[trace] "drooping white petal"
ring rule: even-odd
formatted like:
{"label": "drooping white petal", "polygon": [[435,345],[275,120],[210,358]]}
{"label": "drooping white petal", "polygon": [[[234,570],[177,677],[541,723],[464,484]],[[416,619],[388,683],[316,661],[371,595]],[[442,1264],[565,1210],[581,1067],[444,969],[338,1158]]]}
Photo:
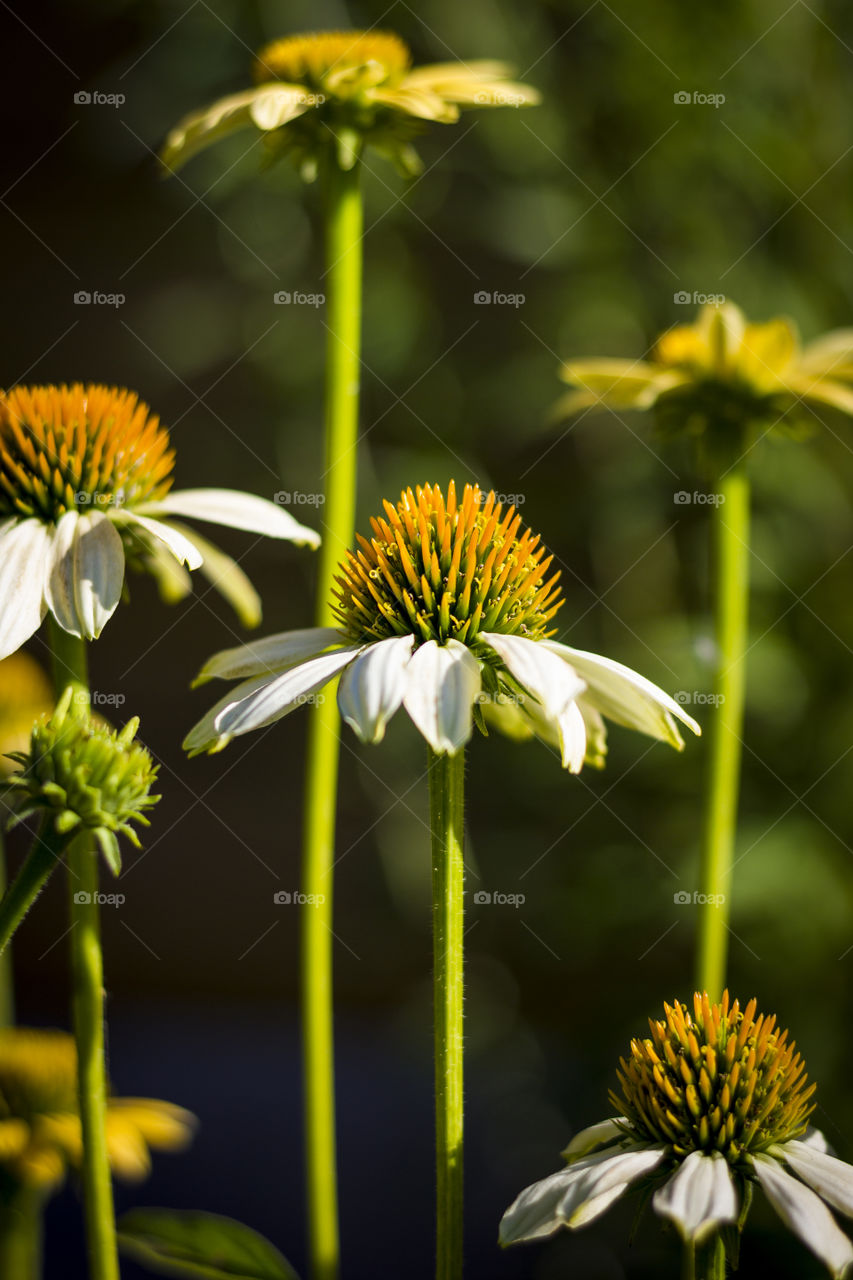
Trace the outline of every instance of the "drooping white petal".
{"label": "drooping white petal", "polygon": [[597,1152],[573,1164],[569,1168],[525,1189],[505,1213],[500,1225],[500,1242],[504,1244],[546,1236],[562,1225],[572,1228],[584,1225],[605,1211],[631,1184],[657,1168],[666,1155],[664,1147],[634,1147]]}
{"label": "drooping white petal", "polygon": [[771,1148],[769,1153],[783,1158],[793,1171],[835,1209],[849,1217],[853,1217],[853,1166],[821,1150],[812,1142],[793,1139]]}
{"label": "drooping white petal", "polygon": [[562,765],[572,774],[579,774],[586,758],[587,740],[585,720],[577,703],[572,701],[557,718],[557,725],[560,743]]}
{"label": "drooping white petal", "polygon": [[575,1135],[562,1153],[563,1157],[569,1162],[573,1162],[585,1156],[597,1148],[624,1141],[626,1135],[622,1123],[616,1118],[608,1118],[580,1131]]}
{"label": "drooping white petal", "polygon": [[218,750],[234,737],[266,726],[300,706],[321,689],[360,651],[359,646],[352,646],[307,661],[280,674],[259,677],[242,683],[226,696],[191,730],[184,743],[185,748],[193,753],[214,746]]}
{"label": "drooping white petal", "polygon": [[737,1192],[727,1162],[719,1152],[708,1154],[694,1150],[683,1162],[675,1174],[653,1195],[653,1206],[656,1212],[674,1221],[686,1240],[700,1240],[720,1224],[736,1222],[739,1210]]}
{"label": "drooping white petal", "polygon": [[363,742],[377,743],[383,739],[387,722],[400,707],[406,688],[406,669],[409,663],[415,636],[409,635],[390,638],[368,646],[343,673],[338,690],[338,704],[343,718],[353,729]]}
{"label": "drooping white petal", "polygon": [[278,128],[301,115],[312,106],[310,95],[304,87],[296,85],[276,85],[257,90],[249,109],[250,117],[260,130],[267,131]]}
{"label": "drooping white petal", "polygon": [[406,669],[406,689],[403,701],[408,714],[434,751],[438,753],[454,753],[469,740],[472,730],[472,705],[481,687],[480,665],[466,646],[455,640],[448,640],[443,646],[429,640],[416,650]]}
{"label": "drooping white petal", "polygon": [[818,1258],[822,1260],[839,1280],[853,1260],[853,1245],[840,1229],[829,1210],[817,1194],[785,1171],[777,1159],[762,1153],[753,1157],[753,1164],[761,1187],[775,1210],[786,1224]]}
{"label": "drooping white petal", "polygon": [[562,657],[587,684],[584,699],[602,714],[618,724],[638,730],[681,749],[683,741],[675,723],[675,717],[697,734],[701,734],[700,727],[675,700],[650,681],[624,665],[592,653],[576,650],[558,642],[542,640],[541,644]]}
{"label": "drooping white petal", "polygon": [[555,720],[568,704],[586,689],[585,681],[575,674],[568,665],[539,642],[517,636],[483,632],[479,636],[501,659],[517,681],[538,699],[546,715]]}
{"label": "drooping white petal", "polygon": [[145,515],[179,515],[314,547],[320,545],[320,536],[313,530],[303,525],[281,506],[259,496],[234,490],[206,488],[171,492],[155,504],[149,504],[139,509]]}
{"label": "drooping white petal", "polygon": [[275,634],[250,643],[221,651],[211,656],[202,668],[193,684],[198,685],[213,679],[245,679],[259,675],[277,673],[292,665],[317,656],[332,645],[343,645],[344,638],[341,632],[333,628],[315,627]]}
{"label": "drooping white petal", "polygon": [[595,1153],[571,1166],[570,1172],[579,1174],[569,1188],[561,1206],[561,1211],[569,1227],[582,1226],[603,1212],[633,1183],[657,1168],[667,1155],[664,1146],[649,1147],[626,1147],[615,1153],[609,1150]]}
{"label": "drooping white petal", "polygon": [[202,566],[203,558],[197,547],[183,534],[167,523],[145,516],[134,510],[126,509],[113,518],[119,522],[140,526],[150,535],[163,543],[181,564],[186,564],[189,569],[196,570]]}
{"label": "drooping white petal", "polygon": [[572,1169],[560,1171],[527,1187],[504,1213],[499,1226],[499,1243],[503,1245],[547,1237],[565,1224],[559,1212],[559,1207],[568,1187]]}
{"label": "drooping white petal", "polygon": [[[262,619],[262,601],[250,579],[235,560],[199,534],[175,522],[171,522],[171,527],[190,538],[204,559],[199,572],[234,610],[242,625],[250,628],[258,626]],[[166,553],[161,560],[169,561],[182,580],[189,580],[189,576],[183,566],[177,564],[171,554]],[[168,600],[168,579],[162,570],[162,561],[155,572],[159,572],[162,595],[166,581],[166,596]],[[184,589],[177,598],[187,594]],[[152,546],[163,546],[152,542]]]}
{"label": "drooping white petal", "polygon": [[44,580],[51,552],[51,530],[35,517],[22,520],[10,520],[0,526],[0,658],[5,658],[14,652],[38,629],[46,610],[44,598]]}
{"label": "drooping white petal", "polygon": [[45,580],[45,597],[47,605],[61,627],[70,634],[90,640],[97,638],[119,603],[124,579],[125,559],[121,537],[112,522],[103,512],[93,511],[82,515],[70,510],[58,522],[54,536],[52,558]]}

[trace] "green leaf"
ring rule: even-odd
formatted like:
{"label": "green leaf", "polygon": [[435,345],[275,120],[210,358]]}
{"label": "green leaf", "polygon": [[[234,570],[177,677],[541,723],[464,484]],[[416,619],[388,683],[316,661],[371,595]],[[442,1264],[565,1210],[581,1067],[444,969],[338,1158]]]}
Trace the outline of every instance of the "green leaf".
{"label": "green leaf", "polygon": [[291,1266],[269,1241],[245,1225],[228,1218],[203,1212],[145,1208],[131,1211],[123,1216],[118,1223],[120,1247],[124,1253],[155,1271],[179,1277],[204,1277],[208,1280],[299,1280]]}

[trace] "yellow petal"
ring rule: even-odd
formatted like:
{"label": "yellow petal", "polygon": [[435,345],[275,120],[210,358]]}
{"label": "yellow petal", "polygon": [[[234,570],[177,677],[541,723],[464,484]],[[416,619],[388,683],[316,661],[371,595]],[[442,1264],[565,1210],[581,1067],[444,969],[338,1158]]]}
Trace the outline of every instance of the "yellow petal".
{"label": "yellow petal", "polygon": [[6,1161],[21,1154],[26,1148],[30,1140],[30,1127],[24,1120],[13,1118],[0,1120],[0,1161]]}
{"label": "yellow petal", "polygon": [[445,101],[442,97],[424,88],[408,89],[405,84],[396,88],[379,87],[369,90],[366,95],[371,101],[382,103],[414,117],[442,123],[452,123],[458,119],[459,113],[455,106]]}
{"label": "yellow petal", "polygon": [[165,1150],[181,1150],[188,1145],[197,1126],[196,1117],[190,1112],[174,1104],[154,1099],[119,1098],[110,1100],[108,1107],[108,1119],[115,1118],[116,1122],[132,1124],[153,1148]]}
{"label": "yellow petal", "polygon": [[853,328],[832,330],[804,347],[798,363],[800,370],[819,377],[825,376],[853,378]]}
{"label": "yellow petal", "polygon": [[599,404],[611,408],[649,408],[662,392],[682,383],[685,379],[681,372],[664,370],[658,365],[641,361],[626,361],[615,359],[567,362],[560,371],[560,377],[565,381],[576,385],[578,390],[561,399],[559,406],[563,414]]}

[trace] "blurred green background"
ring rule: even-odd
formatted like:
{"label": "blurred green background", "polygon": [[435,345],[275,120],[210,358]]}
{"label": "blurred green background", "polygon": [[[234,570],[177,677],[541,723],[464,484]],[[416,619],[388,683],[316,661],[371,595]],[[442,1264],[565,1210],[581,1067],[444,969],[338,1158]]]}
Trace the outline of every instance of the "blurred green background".
{"label": "blurred green background", "polygon": [[[643,417],[596,414],[570,426],[548,427],[561,357],[600,354],[642,356],[660,328],[694,317],[693,295],[724,293],[757,320],[788,312],[807,336],[852,322],[853,22],[842,0],[721,3],[688,9],[673,0],[384,3],[67,0],[4,13],[3,382],[93,379],[133,386],[173,428],[179,486],[228,484],[269,496],[320,489],[323,307],[274,304],[275,292],[324,293],[317,195],[284,166],[261,173],[252,136],[237,135],[163,182],[153,152],[182,113],[246,84],[252,51],[270,37],[304,29],[378,25],[399,31],[420,61],[505,57],[545,95],[541,108],[465,114],[457,126],[433,126],[419,143],[427,173],[409,186],[369,155],[360,523],[406,483],[474,480],[512,495],[564,567],[563,638],[632,665],[706,714],[711,652],[707,562],[708,507],[673,497],[705,488],[682,456],[662,451]],[[469,753],[469,1247],[471,1277],[676,1277],[679,1249],[650,1219],[628,1248],[629,1209],[578,1236],[501,1257],[494,1244],[499,1216],[521,1186],[553,1170],[571,1132],[605,1115],[618,1056],[664,1000],[690,993],[696,910],[673,899],[695,889],[705,744],[690,742],[682,756],[614,728],[607,771],[569,778],[546,748],[478,738]],[[223,756],[186,762],[179,740],[210,698],[187,687],[203,658],[243,638],[225,606],[200,583],[192,600],[168,610],[148,580],[134,580],[132,607],[120,608],[93,656],[93,686],[142,716],[142,736],[162,763],[163,797],[143,855],[127,859],[124,906],[105,920],[116,1089],[164,1095],[197,1108],[204,1124],[193,1154],[161,1161],[153,1182],[122,1202],[157,1199],[241,1215],[302,1261],[296,986],[298,908],[274,905],[274,891],[297,888],[304,716],[233,744]],[[750,684],[731,944],[731,986],[791,1027],[820,1086],[817,1119],[842,1158],[853,1159],[853,1101],[848,1090],[853,957],[851,445],[831,423],[807,443],[764,444],[753,456],[755,499]],[[431,1189],[428,831],[423,741],[401,716],[378,749],[343,740],[336,916],[344,1247],[348,1279],[430,1275]],[[21,1019],[64,1021],[67,990],[63,888],[53,883],[16,945]],[[264,632],[308,625],[312,614],[312,555],[225,532],[219,540],[243,560],[265,597]],[[747,1231],[743,1268],[805,1278],[823,1272],[760,1206]],[[73,1276],[74,1205],[56,1207],[51,1246]],[[522,907],[474,904],[475,890],[525,895]],[[124,295],[121,306],[74,304],[78,290]],[[519,305],[475,303],[478,291],[524,296]],[[120,106],[74,101],[79,92],[125,95]],[[320,527],[323,510],[304,504],[294,514]],[[682,93],[725,96],[718,104],[676,101]]]}

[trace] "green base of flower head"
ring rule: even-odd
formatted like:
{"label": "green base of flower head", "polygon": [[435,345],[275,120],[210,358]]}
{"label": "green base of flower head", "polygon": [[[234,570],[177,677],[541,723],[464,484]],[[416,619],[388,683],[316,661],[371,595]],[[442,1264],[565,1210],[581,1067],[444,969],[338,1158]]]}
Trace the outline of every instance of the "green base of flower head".
{"label": "green base of flower head", "polygon": [[19,802],[9,826],[15,825],[35,813],[43,813],[57,834],[72,839],[87,829],[94,835],[112,872],[117,875],[122,867],[117,835],[123,834],[138,848],[140,843],[132,824],[149,825],[145,812],[161,798],[151,794],[158,770],[146,748],[134,741],[139,719],[131,719],[120,732],[95,719],[89,711],[87,698],[68,686],[51,717],[33,726],[29,752],[12,753],[11,757],[21,768],[5,784]]}

